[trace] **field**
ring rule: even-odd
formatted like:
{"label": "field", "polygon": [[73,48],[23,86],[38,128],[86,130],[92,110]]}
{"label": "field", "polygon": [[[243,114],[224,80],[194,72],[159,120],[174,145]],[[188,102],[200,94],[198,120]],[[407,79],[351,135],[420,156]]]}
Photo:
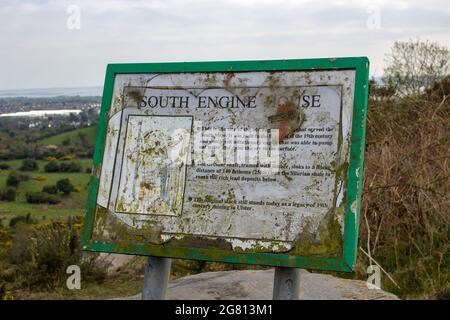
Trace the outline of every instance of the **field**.
{"label": "field", "polygon": [[80,133],[84,134],[86,136],[86,140],[91,144],[95,144],[96,132],[97,127],[95,126],[90,126],[92,127],[88,127],[69,131],[43,139],[39,141],[39,144],[44,145],[57,145],[62,144],[65,140],[69,139],[73,140],[78,139]]}
{"label": "field", "polygon": [[[19,186],[16,201],[12,202],[0,202],[0,217],[3,221],[3,225],[7,226],[11,218],[15,216],[31,213],[31,217],[40,220],[49,220],[64,219],[69,216],[84,215],[84,211],[87,195],[87,187],[91,174],[85,173],[85,169],[91,166],[91,159],[77,159],[83,166],[83,172],[77,173],[48,173],[44,172],[44,167],[47,161],[38,161],[39,167],[39,171],[29,172],[25,172],[30,176],[30,180],[22,182]],[[69,178],[74,186],[79,188],[80,192],[74,192],[66,197],[61,197],[61,203],[54,205],[32,204],[27,203],[25,197],[26,192],[33,191],[41,191],[43,186],[48,185],[53,185],[59,180],[64,178]],[[3,161],[12,167],[7,170],[0,171],[0,189],[6,185],[6,180],[8,175],[11,171],[16,170],[21,166],[21,160]],[[35,179],[39,176],[39,180]]]}

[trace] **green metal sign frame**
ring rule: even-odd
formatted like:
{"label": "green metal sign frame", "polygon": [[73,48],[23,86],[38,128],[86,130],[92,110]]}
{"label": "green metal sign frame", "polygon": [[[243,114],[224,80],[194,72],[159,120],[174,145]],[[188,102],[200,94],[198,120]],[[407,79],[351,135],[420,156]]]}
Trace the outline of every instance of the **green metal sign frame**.
{"label": "green metal sign frame", "polygon": [[[235,263],[265,265],[281,267],[295,267],[299,268],[351,272],[356,261],[359,227],[359,215],[364,161],[365,127],[367,106],[369,61],[366,57],[352,57],[348,58],[339,58],[251,61],[164,63],[109,64],[106,73],[93,162],[93,173],[90,180],[87,205],[87,211],[81,240],[83,249],[87,251],[104,252],[154,256]],[[179,247],[171,244],[135,244],[94,241],[92,237],[100,175],[107,132],[108,116],[112,101],[114,83],[116,74],[125,74],[153,73],[228,72],[269,71],[289,71],[355,70],[354,104],[353,109],[349,163],[347,174],[347,184],[342,257],[334,258],[319,256],[293,256],[286,253],[269,253],[265,252],[251,253],[243,253],[215,248]]]}

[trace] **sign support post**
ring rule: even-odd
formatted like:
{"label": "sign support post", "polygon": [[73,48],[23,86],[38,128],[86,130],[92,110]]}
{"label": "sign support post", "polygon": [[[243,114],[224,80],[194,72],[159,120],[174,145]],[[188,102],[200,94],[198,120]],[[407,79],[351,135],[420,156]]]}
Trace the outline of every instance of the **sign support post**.
{"label": "sign support post", "polygon": [[280,267],[276,267],[275,269],[273,289],[273,300],[299,300],[300,274],[300,269],[296,268]]}
{"label": "sign support post", "polygon": [[164,300],[165,298],[168,282],[170,274],[171,264],[171,260],[172,259],[168,258],[149,256],[148,259],[144,277],[144,283],[141,300]]}

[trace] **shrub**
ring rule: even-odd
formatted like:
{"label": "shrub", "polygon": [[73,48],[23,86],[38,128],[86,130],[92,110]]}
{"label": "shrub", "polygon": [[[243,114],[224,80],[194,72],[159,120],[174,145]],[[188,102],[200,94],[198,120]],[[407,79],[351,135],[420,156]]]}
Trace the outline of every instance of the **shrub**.
{"label": "shrub", "polygon": [[74,227],[82,220],[78,217],[76,221],[69,220],[68,223],[60,221],[50,222],[34,225],[24,225],[15,233],[12,246],[6,255],[8,263],[13,266],[15,271],[11,283],[15,286],[22,289],[27,288],[29,289],[50,290],[64,285],[67,279],[66,269],[70,265],[79,265],[83,273],[83,282],[87,283],[91,282],[100,283],[106,278],[106,264],[98,260],[99,254],[92,254],[84,256],[79,244],[80,230]]}
{"label": "shrub", "polygon": [[68,178],[63,179],[59,180],[58,180],[56,184],[57,189],[63,193],[65,195],[69,195],[74,189],[74,187]]}
{"label": "shrub", "polygon": [[38,169],[38,164],[36,160],[30,159],[24,159],[20,168],[18,169],[21,171],[37,171]]}
{"label": "shrub", "polygon": [[65,163],[64,162],[60,164],[60,172],[81,172],[82,170],[82,165],[77,162],[71,161],[73,162]]}
{"label": "shrub", "polygon": [[13,227],[19,224],[19,223],[30,224],[34,224],[38,221],[32,218],[30,213],[26,214],[28,215],[22,215],[16,216],[11,219],[9,223],[9,227]]}
{"label": "shrub", "polygon": [[19,187],[17,186],[21,183],[20,182],[29,180],[29,176],[25,174],[21,174],[17,172],[11,172],[8,176],[6,181],[6,185],[12,187]]}
{"label": "shrub", "polygon": [[46,164],[44,168],[45,172],[59,172],[60,170],[60,168],[58,162],[55,160],[53,160]]}
{"label": "shrub", "polygon": [[6,288],[5,284],[4,284],[0,286],[0,300],[14,300],[14,298],[10,293],[10,292],[6,290]]}
{"label": "shrub", "polygon": [[81,172],[82,168],[81,164],[75,161],[58,163],[57,161],[50,161],[43,169],[47,172]]}
{"label": "shrub", "polygon": [[26,195],[26,199],[28,203],[37,204],[45,204],[43,203],[52,204],[56,204],[60,202],[60,200],[55,196],[47,193],[41,192],[27,192]]}
{"label": "shrub", "polygon": [[0,200],[12,202],[16,200],[16,191],[14,188],[10,187],[0,191]]}
{"label": "shrub", "polygon": [[10,165],[9,165],[5,163],[0,163],[0,170],[5,170],[10,169]]}
{"label": "shrub", "polygon": [[19,175],[13,172],[11,172],[8,176],[6,181],[6,185],[12,187],[18,187],[21,181]]}
{"label": "shrub", "polygon": [[58,188],[54,185],[47,185],[42,188],[42,192],[44,193],[53,194],[57,194],[58,190]]}
{"label": "shrub", "polygon": [[7,229],[0,225],[0,259],[7,253],[8,249],[12,247],[12,239],[10,231],[9,233],[10,229],[9,228]]}

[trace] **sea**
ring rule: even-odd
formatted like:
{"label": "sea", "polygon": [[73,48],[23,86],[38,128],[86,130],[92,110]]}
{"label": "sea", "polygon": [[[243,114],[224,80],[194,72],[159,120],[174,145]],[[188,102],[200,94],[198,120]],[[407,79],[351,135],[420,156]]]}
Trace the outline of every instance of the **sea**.
{"label": "sea", "polygon": [[4,90],[0,90],[0,98],[26,97],[33,98],[39,98],[63,96],[101,96],[103,88],[102,86],[91,86],[87,87],[75,87],[53,88],[31,89]]}

